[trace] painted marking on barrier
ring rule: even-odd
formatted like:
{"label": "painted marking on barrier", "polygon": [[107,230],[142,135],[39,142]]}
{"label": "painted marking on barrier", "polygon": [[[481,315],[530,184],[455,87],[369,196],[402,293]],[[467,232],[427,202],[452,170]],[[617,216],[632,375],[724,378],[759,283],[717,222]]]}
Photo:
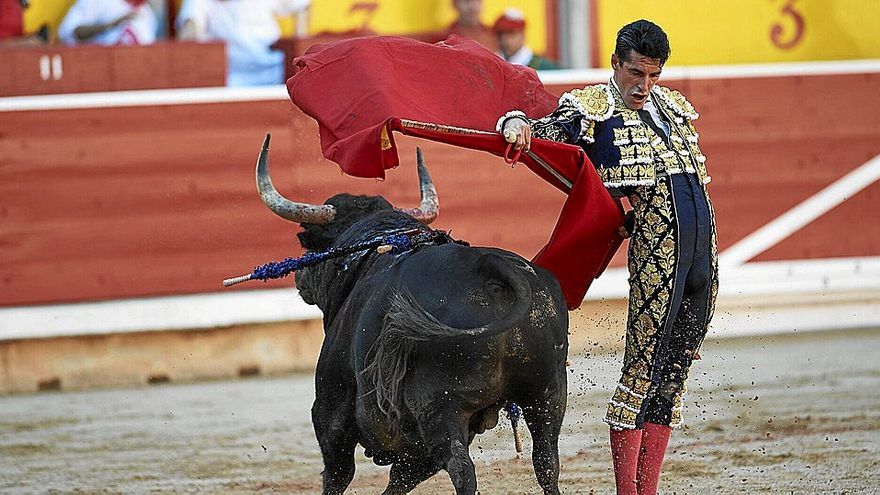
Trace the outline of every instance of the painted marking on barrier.
{"label": "painted marking on barrier", "polygon": [[880,154],[796,206],[750,234],[721,253],[719,257],[719,264],[722,269],[741,265],[768,249],[815,220],[867,187],[880,179]]}

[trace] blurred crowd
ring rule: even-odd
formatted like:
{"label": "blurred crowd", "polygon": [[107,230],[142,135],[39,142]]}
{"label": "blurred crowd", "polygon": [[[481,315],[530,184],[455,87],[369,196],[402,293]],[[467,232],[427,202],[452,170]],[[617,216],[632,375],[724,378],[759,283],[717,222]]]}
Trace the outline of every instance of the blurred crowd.
{"label": "blurred crowd", "polygon": [[[220,41],[226,43],[227,63],[227,86],[248,86],[278,84],[284,81],[285,54],[278,50],[276,44],[282,35],[278,19],[294,17],[306,25],[312,0],[185,0],[174,2],[168,0],[76,0],[66,13],[54,36],[45,25],[35,33],[24,33],[23,28],[23,13],[28,7],[28,0],[0,0],[0,47],[60,43],[68,45],[87,44],[114,45],[149,45],[162,38],[191,42]],[[452,34],[474,39],[512,64],[544,70],[557,68],[552,62],[535,54],[525,43],[526,20],[520,10],[509,8],[490,27],[482,23],[483,9],[482,0],[450,0],[458,18],[446,29],[436,33],[426,33],[418,38],[432,42],[442,41]]]}

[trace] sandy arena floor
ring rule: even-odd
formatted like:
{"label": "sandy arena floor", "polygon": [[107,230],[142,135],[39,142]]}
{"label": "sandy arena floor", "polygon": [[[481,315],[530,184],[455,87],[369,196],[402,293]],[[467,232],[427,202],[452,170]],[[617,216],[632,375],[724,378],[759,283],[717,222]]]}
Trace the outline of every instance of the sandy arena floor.
{"label": "sandy arena floor", "polygon": [[[311,375],[222,382],[155,386],[149,388],[0,397],[0,493],[124,492],[129,493],[248,493],[257,492],[318,493],[322,464],[308,417],[314,391]],[[877,493],[880,468],[880,383],[880,330],[707,341],[693,370],[685,410],[687,427],[673,435],[661,485],[662,493]],[[575,355],[569,383],[569,406],[561,440],[563,491],[569,493],[611,493],[613,489],[605,425],[599,421],[619,366],[617,356],[598,351]],[[471,449],[477,467],[481,493],[539,493],[528,456],[516,460],[509,424],[504,423],[476,440]],[[358,452],[358,472],[349,494],[379,493],[387,480],[387,468],[374,467]],[[421,494],[450,493],[451,483],[443,471],[414,491]],[[525,429],[526,453],[531,449]]]}

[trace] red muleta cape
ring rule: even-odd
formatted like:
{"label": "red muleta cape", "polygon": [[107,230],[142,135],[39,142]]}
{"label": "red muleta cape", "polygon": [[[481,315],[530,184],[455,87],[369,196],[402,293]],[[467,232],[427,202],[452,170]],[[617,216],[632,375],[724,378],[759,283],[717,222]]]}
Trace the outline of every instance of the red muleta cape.
{"label": "red muleta cape", "polygon": [[[503,156],[508,143],[493,129],[499,116],[514,108],[532,117],[542,117],[555,109],[558,99],[544,88],[533,69],[512,65],[473,41],[454,36],[434,45],[406,38],[390,37],[358,38],[316,45],[294,61],[298,71],[286,82],[291,99],[305,113],[318,121],[323,156],[339,164],[345,173],[359,177],[384,178],[385,170],[400,164],[393,131]],[[568,195],[550,240],[532,261],[557,275],[570,310],[579,307],[592,280],[600,275],[623,240],[616,232],[624,219],[581,147],[533,138],[531,151],[535,158],[524,153],[520,159],[532,171]]]}

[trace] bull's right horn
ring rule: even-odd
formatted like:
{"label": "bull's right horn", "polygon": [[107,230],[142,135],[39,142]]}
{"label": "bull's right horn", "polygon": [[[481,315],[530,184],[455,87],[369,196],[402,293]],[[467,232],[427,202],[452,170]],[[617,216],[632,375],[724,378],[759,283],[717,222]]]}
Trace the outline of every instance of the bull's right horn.
{"label": "bull's right horn", "polygon": [[277,215],[283,218],[297,223],[318,224],[327,224],[334,219],[336,211],[332,205],[316,205],[293,202],[280,195],[273,185],[269,175],[269,150],[270,134],[266,135],[257,163],[256,174],[257,187],[264,204]]}
{"label": "bull's right horn", "polygon": [[420,185],[421,202],[418,208],[409,209],[395,208],[398,211],[408,214],[423,223],[427,225],[433,222],[439,214],[439,202],[437,193],[424,162],[421,148],[417,148],[417,162]]}

